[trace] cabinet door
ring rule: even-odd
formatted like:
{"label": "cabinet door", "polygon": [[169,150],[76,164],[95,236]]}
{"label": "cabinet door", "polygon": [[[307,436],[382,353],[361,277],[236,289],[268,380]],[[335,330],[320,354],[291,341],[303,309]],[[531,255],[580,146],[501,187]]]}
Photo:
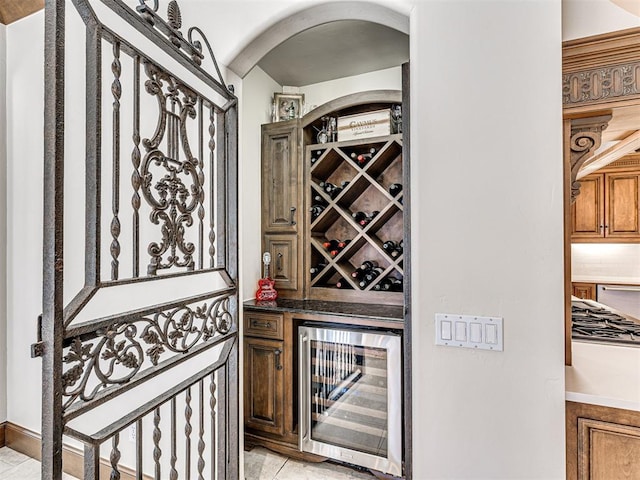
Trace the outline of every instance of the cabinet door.
{"label": "cabinet door", "polygon": [[588,283],[572,283],[572,295],[581,299],[596,300],[596,284]]}
{"label": "cabinet door", "polygon": [[257,338],[245,337],[244,372],[244,390],[245,426],[257,430],[280,435],[284,435],[284,391],[283,342]]}
{"label": "cabinet door", "polygon": [[639,180],[640,176],[636,173],[612,173],[606,175],[607,181],[606,197],[607,213],[607,220],[605,226],[606,236],[614,238],[636,237],[640,237],[640,221],[638,208],[639,200]]}
{"label": "cabinet door", "polygon": [[294,291],[298,289],[298,255],[297,246],[298,240],[296,235],[272,235],[268,234],[264,236],[265,240],[265,248],[271,255],[270,277],[276,281],[275,286],[276,290],[290,290]]}
{"label": "cabinet door", "polygon": [[263,125],[262,134],[262,222],[263,232],[297,233],[300,212],[298,166],[299,162],[298,145],[298,120],[294,120],[272,124]]}
{"label": "cabinet door", "polygon": [[572,207],[572,240],[581,240],[599,238],[603,238],[605,233],[604,224],[604,174],[586,176],[581,181],[580,193]]}
{"label": "cabinet door", "polygon": [[640,428],[633,426],[623,425],[586,418],[578,418],[578,447],[579,455],[578,480],[618,480],[627,479],[632,480],[640,478]]}

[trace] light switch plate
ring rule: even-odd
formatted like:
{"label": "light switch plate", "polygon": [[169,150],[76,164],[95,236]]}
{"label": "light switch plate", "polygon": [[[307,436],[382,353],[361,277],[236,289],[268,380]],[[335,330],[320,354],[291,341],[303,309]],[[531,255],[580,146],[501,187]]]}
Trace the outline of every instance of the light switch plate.
{"label": "light switch plate", "polygon": [[436,344],[446,346],[499,351],[503,351],[503,317],[487,317],[470,315],[448,314],[436,314],[435,318],[436,334]]}

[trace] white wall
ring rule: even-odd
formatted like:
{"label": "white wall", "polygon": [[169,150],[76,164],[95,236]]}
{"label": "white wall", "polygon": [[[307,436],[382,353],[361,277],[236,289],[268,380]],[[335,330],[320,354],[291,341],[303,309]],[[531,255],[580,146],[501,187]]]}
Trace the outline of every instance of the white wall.
{"label": "white wall", "polygon": [[572,244],[571,253],[573,278],[579,278],[585,281],[590,279],[594,281],[608,281],[613,282],[617,280],[622,282],[629,281],[640,282],[640,244],[580,244]]}
{"label": "white wall", "polygon": [[254,298],[258,280],[262,275],[261,229],[261,178],[260,174],[261,166],[261,124],[271,122],[271,108],[273,93],[282,91],[282,87],[258,67],[254,67],[242,81],[242,93],[240,105],[240,158],[239,167],[240,185],[239,189],[241,218],[240,226],[242,273],[242,299],[249,299]]}
{"label": "white wall", "polygon": [[568,40],[620,30],[629,28],[640,27],[640,18],[630,13],[608,0],[562,0],[563,30],[563,40]]}
{"label": "white wall", "polygon": [[6,194],[6,126],[6,29],[5,25],[0,24],[0,423],[7,420],[7,396],[6,373],[7,369],[6,328],[6,255],[6,215],[7,211]]}
{"label": "white wall", "polygon": [[[411,159],[413,367],[413,419],[415,476],[420,479],[564,479],[563,257],[561,99],[561,1],[442,1],[416,2],[411,25],[411,121],[412,155]],[[434,346],[434,315],[440,312],[504,317],[504,352],[480,351]],[[523,178],[523,164],[534,170]]]}
{"label": "white wall", "polygon": [[401,90],[402,86],[402,77],[401,66],[391,68],[343,78],[335,80],[327,81],[300,87],[299,91],[305,94],[305,112],[308,112],[314,108],[341,96],[364,91],[382,89]]}
{"label": "white wall", "polygon": [[42,230],[43,148],[43,70],[44,58],[43,45],[44,13],[41,11],[7,26],[7,195],[7,346],[8,368],[7,376],[8,398],[8,421],[39,432],[40,428],[41,360],[30,359],[30,344],[36,341],[36,320],[41,311],[42,299]]}

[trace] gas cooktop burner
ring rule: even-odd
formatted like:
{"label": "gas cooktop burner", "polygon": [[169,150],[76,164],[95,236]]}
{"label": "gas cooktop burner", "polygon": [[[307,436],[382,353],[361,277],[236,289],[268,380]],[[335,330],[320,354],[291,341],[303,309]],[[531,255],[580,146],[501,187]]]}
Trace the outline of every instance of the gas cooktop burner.
{"label": "gas cooktop burner", "polygon": [[630,319],[612,312],[604,308],[589,304],[590,303],[573,301],[572,304],[572,338],[578,340],[612,343],[617,343],[640,346],[640,324]]}

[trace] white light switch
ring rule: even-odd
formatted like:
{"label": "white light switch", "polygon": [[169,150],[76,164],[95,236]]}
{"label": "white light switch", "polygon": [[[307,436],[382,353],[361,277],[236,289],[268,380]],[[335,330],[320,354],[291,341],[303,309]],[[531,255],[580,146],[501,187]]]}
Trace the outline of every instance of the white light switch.
{"label": "white light switch", "polygon": [[485,324],[486,338],[486,343],[494,345],[497,344],[497,326],[494,324],[487,324],[486,326]]}
{"label": "white light switch", "polygon": [[452,334],[451,323],[452,322],[445,320],[441,322],[441,338],[444,340],[452,340]]}
{"label": "white light switch", "polygon": [[460,342],[466,342],[467,340],[467,323],[463,321],[456,321],[455,324],[455,341]]}
{"label": "white light switch", "polygon": [[469,315],[445,314],[436,314],[436,344],[439,345],[479,349],[503,351],[503,318],[499,317],[485,317]]}
{"label": "white light switch", "polygon": [[471,322],[470,325],[470,341],[473,343],[481,343],[482,341],[482,324],[477,322]]}

